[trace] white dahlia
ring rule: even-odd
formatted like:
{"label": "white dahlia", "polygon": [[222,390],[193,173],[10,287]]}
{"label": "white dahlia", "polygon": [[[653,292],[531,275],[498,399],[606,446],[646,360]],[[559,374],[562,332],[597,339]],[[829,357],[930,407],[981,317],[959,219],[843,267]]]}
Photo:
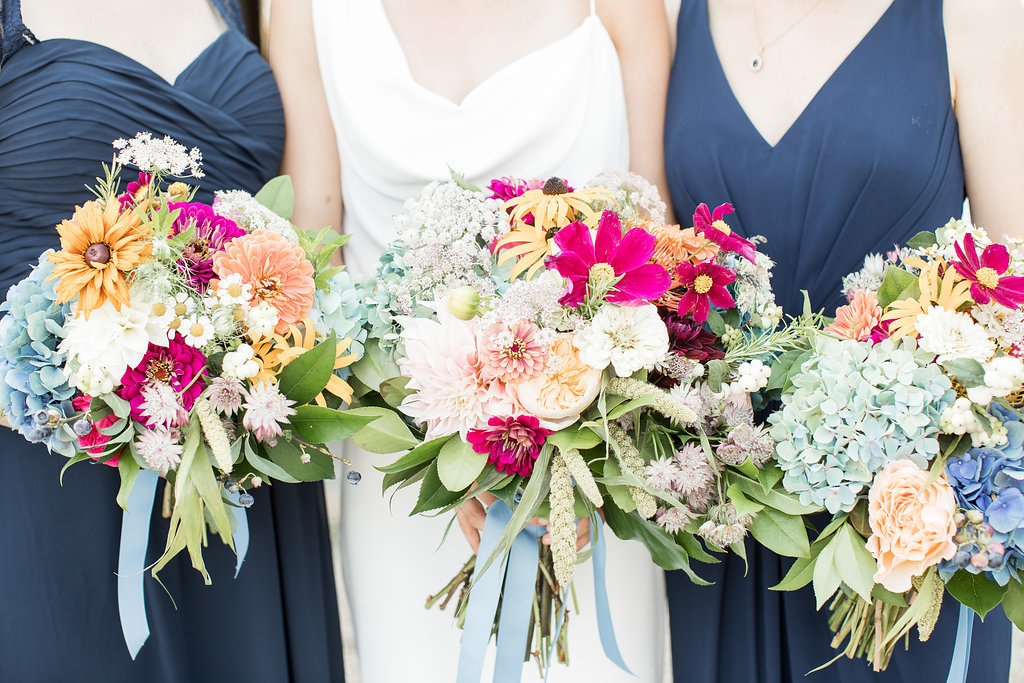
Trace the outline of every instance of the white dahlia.
{"label": "white dahlia", "polygon": [[669,339],[667,329],[653,304],[632,307],[608,305],[602,307],[588,326],[575,335],[575,344],[580,351],[580,361],[600,370],[611,364],[619,377],[627,377],[642,368],[652,368],[664,359],[669,350]]}
{"label": "white dahlia", "polygon": [[992,357],[995,351],[995,344],[989,337],[984,328],[973,321],[969,315],[949,310],[934,304],[928,311],[918,316],[915,325],[920,336],[919,346],[922,350],[938,355],[937,362],[941,363],[958,359],[972,359],[983,363]]}

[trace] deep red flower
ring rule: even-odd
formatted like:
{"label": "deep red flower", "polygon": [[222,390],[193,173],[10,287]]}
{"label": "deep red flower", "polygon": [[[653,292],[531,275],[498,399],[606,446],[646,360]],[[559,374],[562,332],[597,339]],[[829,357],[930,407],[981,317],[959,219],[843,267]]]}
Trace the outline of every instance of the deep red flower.
{"label": "deep red flower", "polygon": [[703,235],[716,244],[725,252],[733,252],[738,253],[753,264],[755,260],[756,248],[753,243],[733,233],[731,229],[723,220],[724,216],[734,212],[732,205],[727,203],[718,206],[711,212],[706,204],[702,203],[697,207],[693,217],[695,231]]}
{"label": "deep red flower", "polygon": [[608,280],[619,278],[613,289],[605,297],[606,301],[626,305],[639,304],[661,298],[671,285],[671,278],[663,266],[649,262],[655,248],[655,237],[642,228],[632,228],[623,237],[620,217],[612,211],[605,211],[600,219],[595,243],[588,227],[582,222],[571,223],[560,230],[553,239],[562,251],[559,255],[552,257],[551,262],[561,275],[571,281],[571,290],[559,300],[564,305],[577,308],[586,298],[588,285],[592,276]]}
{"label": "deep red flower", "polygon": [[[91,424],[91,430],[88,434],[78,437],[79,446],[89,454],[94,459],[99,459],[102,455],[105,445],[109,442],[111,437],[103,434],[98,430],[111,426],[120,419],[113,413]],[[92,398],[86,395],[78,395],[72,399],[72,404],[75,410],[85,412],[89,409]],[[104,461],[104,464],[114,467],[118,467],[119,453]]]}
{"label": "deep red flower", "polygon": [[552,431],[539,426],[539,421],[536,417],[528,415],[507,418],[495,417],[489,418],[487,429],[473,429],[468,432],[467,440],[476,452],[488,454],[488,464],[494,465],[497,471],[512,475],[529,476],[543,444]]}
{"label": "deep red flower", "polygon": [[1007,248],[1000,244],[991,244],[984,249],[979,258],[972,233],[967,233],[963,239],[963,245],[954,242],[954,248],[959,260],[950,262],[958,274],[972,283],[970,289],[972,297],[978,304],[985,304],[992,300],[1014,310],[1024,304],[1024,277],[1002,275],[1009,269],[1009,254]]}
{"label": "deep red flower", "polygon": [[152,176],[141,171],[138,176],[138,180],[128,183],[125,193],[119,196],[118,199],[122,212],[138,203],[145,196],[139,192],[148,188],[152,180]]}
{"label": "deep red flower", "polygon": [[663,318],[669,334],[670,346],[670,351],[689,359],[699,361],[722,359],[725,355],[723,350],[716,345],[718,338],[712,333],[706,330],[699,324],[693,323],[677,315],[670,313]]}
{"label": "deep red flower", "polygon": [[677,266],[677,278],[685,291],[680,300],[678,307],[679,315],[692,314],[693,319],[699,323],[706,322],[711,304],[724,309],[735,307],[735,302],[724,286],[735,281],[736,274],[727,268],[707,262],[696,265],[684,262]]}

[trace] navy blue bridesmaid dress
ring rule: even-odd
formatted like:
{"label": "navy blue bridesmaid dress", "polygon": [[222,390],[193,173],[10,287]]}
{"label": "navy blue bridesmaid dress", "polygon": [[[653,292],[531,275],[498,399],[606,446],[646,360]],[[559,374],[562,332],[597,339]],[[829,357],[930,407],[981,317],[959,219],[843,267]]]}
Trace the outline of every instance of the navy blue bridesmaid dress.
{"label": "navy blue bridesmaid dress", "polygon": [[[766,250],[776,263],[773,280],[778,301],[790,315],[802,309],[801,289],[809,292],[815,307],[831,310],[842,302],[841,275],[859,269],[865,253],[886,251],[919,231],[938,228],[963,211],[964,182],[957,124],[951,102],[941,0],[896,0],[813,99],[782,139],[772,147],[758,132],[731,91],[711,37],[706,0],[683,0],[678,25],[678,45],[669,88],[665,140],[666,165],[673,203],[679,217],[689,216],[699,202],[735,204],[736,212],[728,222],[742,234],[767,236]],[[913,632],[910,651],[898,649],[886,672],[876,675],[865,662],[842,659],[819,673],[804,675],[833,657],[826,611],[816,613],[811,588],[791,593],[769,591],[787,572],[790,561],[748,545],[749,571],[745,577],[743,561],[731,555],[719,564],[694,566],[714,587],[694,587],[680,571],[668,575],[674,670],[677,683],[783,683],[791,681],[946,681],[955,637],[958,608],[950,599],[929,642],[920,644]],[[999,610],[975,626],[968,681],[1006,681],[1009,673],[1011,628]]]}
{"label": "navy blue bridesmaid dress", "polygon": [[[145,582],[151,636],[134,663],[130,658],[119,627],[115,576],[122,514],[114,501],[119,482],[116,470],[101,464],[78,464],[67,471],[61,489],[58,475],[65,460],[3,429],[0,440],[0,681],[177,682],[189,681],[308,682],[343,681],[340,630],[323,491],[320,485],[283,485],[254,490],[255,503],[247,514],[253,540],[238,579],[233,579],[235,555],[215,538],[204,553],[214,584],[206,587],[183,553],[159,574],[168,592],[149,577]],[[43,250],[59,246],[54,225],[91,197],[85,188],[113,157],[112,140],[147,131],[202,149],[205,174],[197,197],[209,203],[216,189],[242,188],[253,193],[277,173],[284,141],[283,109],[273,75],[242,31],[237,4],[215,1],[229,27],[171,83],[119,52],[91,42],[69,39],[37,40],[23,24],[18,0],[0,0],[3,21],[0,91],[0,292],[25,276]],[[167,523],[160,514],[163,486],[157,492],[147,561],[155,561],[166,539]]]}

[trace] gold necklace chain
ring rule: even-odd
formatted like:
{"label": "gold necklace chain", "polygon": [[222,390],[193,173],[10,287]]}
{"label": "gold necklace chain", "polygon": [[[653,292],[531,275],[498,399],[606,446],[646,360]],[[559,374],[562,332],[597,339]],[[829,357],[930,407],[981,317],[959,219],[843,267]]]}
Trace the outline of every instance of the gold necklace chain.
{"label": "gold necklace chain", "polygon": [[753,72],[758,73],[764,68],[764,54],[766,50],[780,40],[805,19],[825,1],[819,0],[816,2],[795,21],[780,34],[766,44],[761,37],[758,14],[755,0],[751,0],[754,21],[755,33],[759,47],[758,51],[752,58],[750,62],[750,67]]}

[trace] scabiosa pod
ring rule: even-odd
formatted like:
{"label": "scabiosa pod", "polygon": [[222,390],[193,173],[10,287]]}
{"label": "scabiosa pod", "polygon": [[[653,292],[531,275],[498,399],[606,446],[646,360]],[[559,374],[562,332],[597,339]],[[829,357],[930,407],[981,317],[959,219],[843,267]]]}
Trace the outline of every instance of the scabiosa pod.
{"label": "scabiosa pod", "polygon": [[200,398],[195,402],[194,411],[198,418],[203,433],[210,448],[211,455],[217,468],[226,474],[230,473],[233,468],[233,462],[230,445],[226,432],[219,416],[214,412],[206,398]]}
{"label": "scabiosa pod", "polygon": [[573,578],[577,555],[576,542],[576,518],[574,510],[574,498],[571,475],[561,453],[556,453],[552,459],[549,498],[551,513],[550,519],[552,540],[551,547],[556,579],[560,587],[570,586]]}

